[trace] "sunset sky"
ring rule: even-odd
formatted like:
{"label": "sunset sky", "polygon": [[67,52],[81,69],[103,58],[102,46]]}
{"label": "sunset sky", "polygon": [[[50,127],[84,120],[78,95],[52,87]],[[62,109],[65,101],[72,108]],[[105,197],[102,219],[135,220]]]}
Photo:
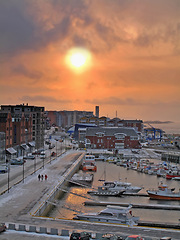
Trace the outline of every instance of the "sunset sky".
{"label": "sunset sky", "polygon": [[180,121],[180,0],[0,0],[0,104],[16,104],[27,103],[31,105],[44,106],[46,110],[79,110],[94,111],[97,104],[100,108],[100,116],[115,117],[117,112],[117,117],[125,119],[162,120]]}

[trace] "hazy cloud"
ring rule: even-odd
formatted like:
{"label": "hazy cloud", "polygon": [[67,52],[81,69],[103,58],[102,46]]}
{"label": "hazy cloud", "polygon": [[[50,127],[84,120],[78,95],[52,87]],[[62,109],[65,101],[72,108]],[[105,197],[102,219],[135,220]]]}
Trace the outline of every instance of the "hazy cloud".
{"label": "hazy cloud", "polygon": [[43,96],[37,95],[35,96],[23,96],[20,98],[19,99],[19,100],[27,102],[42,102],[44,103],[48,102],[63,103],[70,103],[71,101],[67,99],[57,99],[53,97],[49,96]]}
{"label": "hazy cloud", "polygon": [[18,65],[15,67],[14,67],[12,71],[17,74],[24,75],[26,77],[33,79],[38,79],[42,77],[44,75],[39,71],[35,70],[31,69],[33,70],[28,70],[24,65],[20,64]]}

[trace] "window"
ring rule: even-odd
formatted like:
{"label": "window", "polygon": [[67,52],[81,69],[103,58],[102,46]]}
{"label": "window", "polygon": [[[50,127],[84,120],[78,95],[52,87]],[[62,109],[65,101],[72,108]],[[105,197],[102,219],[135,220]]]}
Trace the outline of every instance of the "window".
{"label": "window", "polygon": [[117,140],[124,140],[125,138],[125,134],[115,134],[116,141]]}
{"label": "window", "polygon": [[103,137],[104,135],[104,133],[102,132],[98,132],[96,133],[97,137]]}
{"label": "window", "polygon": [[138,140],[138,137],[136,136],[130,136],[130,140]]}

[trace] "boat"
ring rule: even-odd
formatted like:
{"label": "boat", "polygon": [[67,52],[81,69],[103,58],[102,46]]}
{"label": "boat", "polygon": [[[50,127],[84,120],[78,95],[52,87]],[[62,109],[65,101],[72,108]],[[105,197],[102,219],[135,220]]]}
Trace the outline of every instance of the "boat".
{"label": "boat", "polygon": [[171,179],[176,177],[180,177],[180,171],[173,171],[166,174],[166,179],[171,180]]}
{"label": "boat", "polygon": [[100,222],[111,223],[124,224],[132,226],[134,225],[138,225],[139,219],[139,217],[134,217],[132,214],[132,209],[131,211],[132,206],[130,204],[129,207],[124,207],[107,205],[107,207],[99,212],[91,213],[86,213],[78,214],[72,219],[79,220],[84,220],[94,222]]}
{"label": "boat", "polygon": [[161,183],[158,187],[158,189],[156,190],[147,190],[148,196],[149,194],[150,199],[161,200],[175,200],[179,201],[180,199],[180,191],[178,192],[174,192],[175,190],[174,188],[170,189],[171,188],[168,188],[166,184]]}
{"label": "boat", "polygon": [[85,155],[85,158],[82,163],[82,170],[85,171],[92,171],[96,172],[97,170],[97,168],[95,160],[95,156],[93,155]]}
{"label": "boat", "polygon": [[180,177],[173,177],[172,180],[176,180],[180,181]]}
{"label": "boat", "polygon": [[138,193],[142,188],[143,187],[136,186],[132,186],[132,184],[128,182],[118,181],[106,181],[103,183],[103,187],[107,187],[110,189],[108,190],[115,191],[122,191],[123,189],[124,193],[132,194],[133,193]]}
{"label": "boat", "polygon": [[79,172],[81,173],[75,173],[72,177],[70,181],[71,184],[79,185],[84,184],[89,185],[93,182],[94,176],[92,173],[88,173],[84,172],[86,173],[82,172],[83,173]]}
{"label": "boat", "polygon": [[87,192],[92,195],[103,196],[107,196],[120,197],[125,191],[123,189],[119,190],[115,190],[109,189],[109,187],[100,186],[96,189],[98,190],[91,190]]}

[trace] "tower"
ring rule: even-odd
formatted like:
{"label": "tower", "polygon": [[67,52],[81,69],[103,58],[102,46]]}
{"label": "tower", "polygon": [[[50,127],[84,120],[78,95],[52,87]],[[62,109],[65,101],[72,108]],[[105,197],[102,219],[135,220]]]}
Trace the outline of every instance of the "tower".
{"label": "tower", "polygon": [[96,106],[95,109],[95,115],[98,119],[99,117],[99,106]]}

